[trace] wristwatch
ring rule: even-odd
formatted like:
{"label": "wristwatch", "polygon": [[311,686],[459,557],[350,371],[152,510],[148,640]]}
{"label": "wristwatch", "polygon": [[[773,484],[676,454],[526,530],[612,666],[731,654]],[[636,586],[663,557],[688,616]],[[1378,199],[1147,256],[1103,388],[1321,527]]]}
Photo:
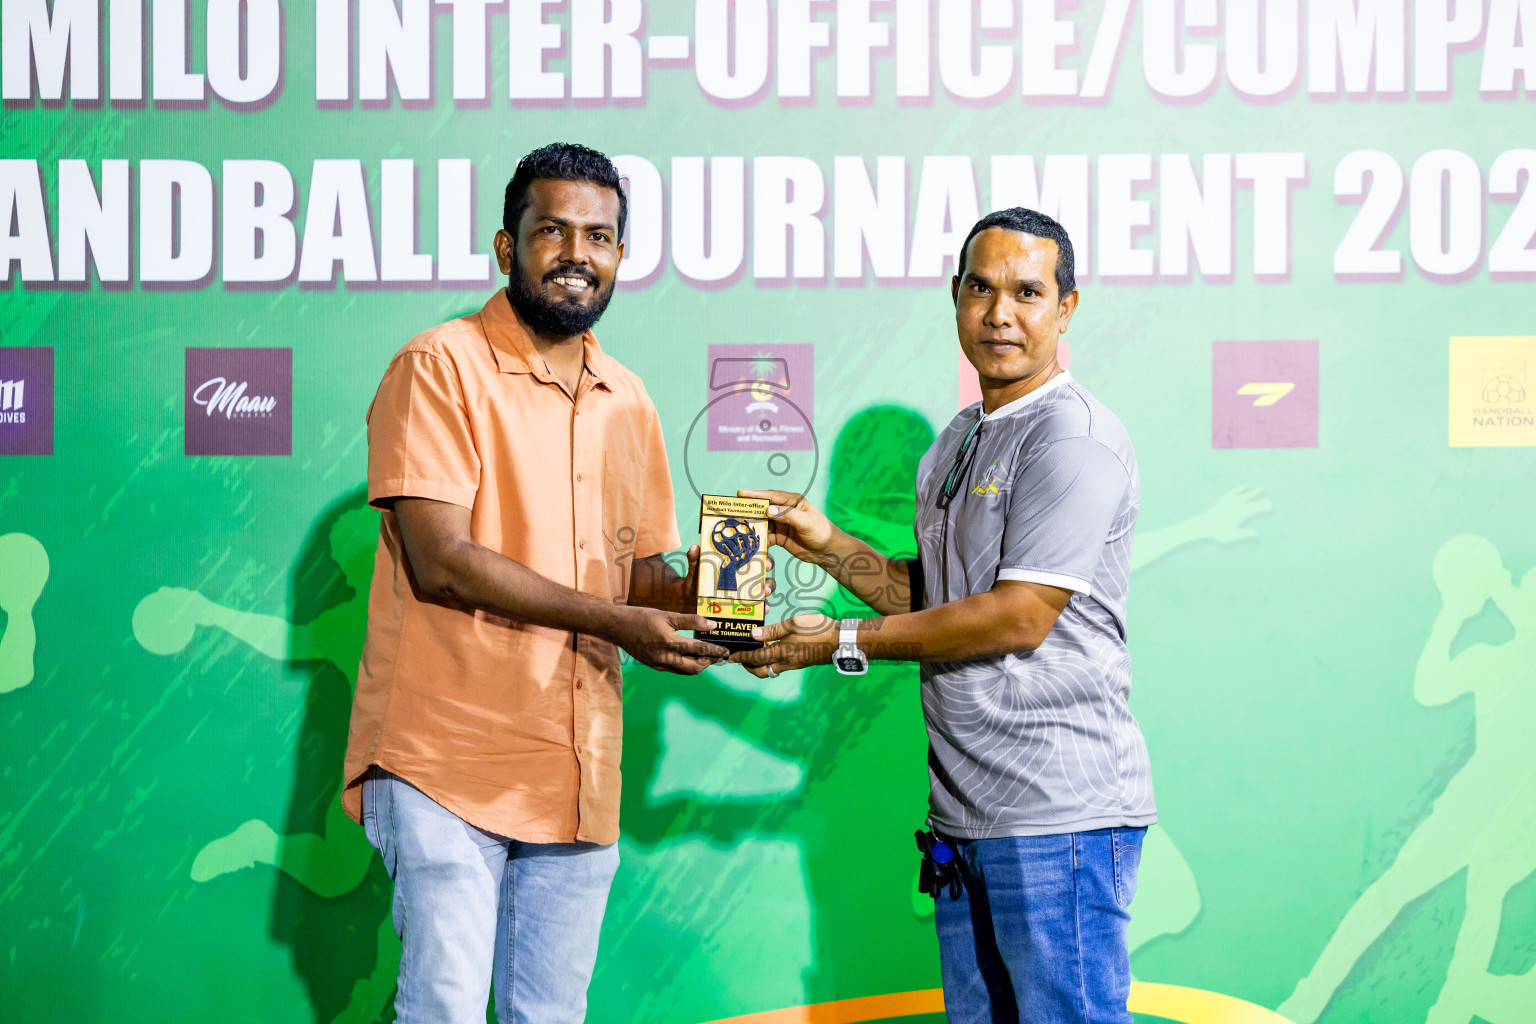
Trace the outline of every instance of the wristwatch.
{"label": "wristwatch", "polygon": [[857,638],[860,619],[854,618],[841,619],[839,635],[839,644],[833,656],[833,664],[837,672],[844,675],[862,675],[868,672],[868,658],[857,646]]}

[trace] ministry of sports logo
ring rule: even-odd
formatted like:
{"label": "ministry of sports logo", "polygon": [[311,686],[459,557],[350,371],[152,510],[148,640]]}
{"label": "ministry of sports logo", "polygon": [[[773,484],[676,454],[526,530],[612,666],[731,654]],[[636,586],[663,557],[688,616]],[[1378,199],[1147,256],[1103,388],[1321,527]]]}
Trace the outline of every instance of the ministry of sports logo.
{"label": "ministry of sports logo", "polygon": [[54,359],[52,347],[0,347],[0,455],[51,455],[53,450]]}
{"label": "ministry of sports logo", "polygon": [[711,344],[708,349],[710,389],[723,394],[709,404],[707,450],[714,451],[775,450],[782,451],[809,451],[813,446],[808,419],[812,415],[814,374],[813,361],[814,345],[802,343],[764,347],[728,344]]}
{"label": "ministry of sports logo", "polygon": [[806,494],[815,482],[822,457],[812,422],[814,411],[814,345],[807,342],[769,345],[709,344],[706,401],[692,420],[684,439],[682,467],[689,487],[701,499],[705,494],[733,494],[738,487],[768,488]]}
{"label": "ministry of sports logo", "polygon": [[291,455],[292,393],[292,350],[288,348],[187,348],[185,356],[185,453],[191,455]]}
{"label": "ministry of sports logo", "polygon": [[1536,337],[1508,336],[1454,337],[1450,339],[1448,386],[1449,408],[1448,439],[1451,446],[1536,446],[1536,399],[1530,370],[1536,366]]}

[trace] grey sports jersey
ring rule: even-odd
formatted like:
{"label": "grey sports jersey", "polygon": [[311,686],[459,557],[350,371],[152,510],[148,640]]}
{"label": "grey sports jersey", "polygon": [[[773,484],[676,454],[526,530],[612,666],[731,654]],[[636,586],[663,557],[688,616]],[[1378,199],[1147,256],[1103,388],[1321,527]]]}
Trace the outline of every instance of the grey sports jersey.
{"label": "grey sports jersey", "polygon": [[1035,391],[987,415],[948,513],[939,505],[944,482],[967,433],[981,415],[979,403],[962,411],[924,454],[917,477],[917,531],[928,606],[988,591],[999,580],[1022,580],[1061,587],[1075,592],[1040,648],[1032,652],[961,662],[925,662],[922,667],[922,699],[930,740],[931,824],[940,831],[968,839],[1057,833],[1153,823],[1156,819],[1147,751],[1137,723],[1127,707],[1132,671],[1125,643],[1125,615],[1132,536],[1139,503],[1139,483],[1133,447],[1120,421],[1065,372]]}

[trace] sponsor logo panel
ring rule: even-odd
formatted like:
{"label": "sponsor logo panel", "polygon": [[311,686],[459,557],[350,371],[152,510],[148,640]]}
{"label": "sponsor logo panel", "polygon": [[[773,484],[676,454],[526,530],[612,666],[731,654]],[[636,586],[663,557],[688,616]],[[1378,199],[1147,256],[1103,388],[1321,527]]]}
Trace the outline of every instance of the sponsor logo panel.
{"label": "sponsor logo panel", "polygon": [[1213,343],[1212,448],[1316,448],[1318,443],[1319,392],[1319,343],[1314,340],[1271,340],[1262,341],[1217,341]]}
{"label": "sponsor logo panel", "polygon": [[712,400],[707,412],[708,451],[776,450],[785,451],[810,451],[814,444],[812,433],[814,361],[812,344],[761,345],[709,345],[708,353],[711,393],[726,392],[726,397]]}
{"label": "sponsor logo panel", "polygon": [[1536,446],[1536,336],[1469,336],[1449,338],[1449,445],[1455,447]]}
{"label": "sponsor logo panel", "polygon": [[292,350],[288,348],[188,348],[185,353],[185,454],[190,455],[291,455],[292,413]]}
{"label": "sponsor logo panel", "polygon": [[0,347],[0,455],[51,455],[53,451],[54,400],[54,353],[52,347]]}

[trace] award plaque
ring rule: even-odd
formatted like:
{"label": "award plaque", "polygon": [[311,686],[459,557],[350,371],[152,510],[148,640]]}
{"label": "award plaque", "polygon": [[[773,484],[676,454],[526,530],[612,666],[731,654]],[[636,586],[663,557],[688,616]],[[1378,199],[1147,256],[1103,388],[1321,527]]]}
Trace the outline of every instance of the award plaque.
{"label": "award plaque", "polygon": [[718,623],[715,631],[695,631],[696,638],[734,650],[752,650],[763,645],[751,636],[752,629],[765,623],[767,603],[768,500],[705,494],[701,502],[697,613]]}

